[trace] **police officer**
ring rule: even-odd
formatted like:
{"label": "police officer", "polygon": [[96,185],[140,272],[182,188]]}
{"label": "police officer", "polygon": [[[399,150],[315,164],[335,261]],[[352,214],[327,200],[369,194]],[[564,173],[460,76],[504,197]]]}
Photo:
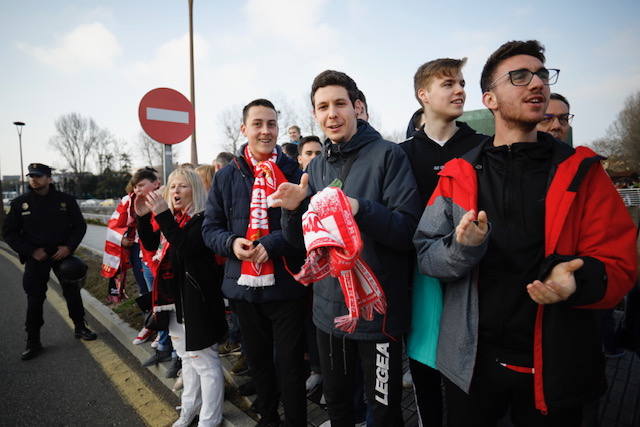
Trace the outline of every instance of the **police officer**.
{"label": "police officer", "polygon": [[6,242],[18,253],[21,262],[25,264],[23,279],[23,287],[27,296],[27,311],[26,322],[27,342],[26,349],[21,356],[22,360],[28,360],[38,355],[42,350],[40,339],[40,329],[43,324],[43,304],[45,300],[50,271],[53,269],[62,287],[69,314],[75,325],[75,337],[90,340],[96,339],[96,334],[87,328],[84,318],[84,311],[80,291],[86,272],[86,265],[72,254],[80,243],[86,231],[86,224],[75,200],[72,196],[56,190],[52,184],[51,167],[38,163],[33,163],[28,166],[29,191],[13,200],[3,227],[3,235]]}

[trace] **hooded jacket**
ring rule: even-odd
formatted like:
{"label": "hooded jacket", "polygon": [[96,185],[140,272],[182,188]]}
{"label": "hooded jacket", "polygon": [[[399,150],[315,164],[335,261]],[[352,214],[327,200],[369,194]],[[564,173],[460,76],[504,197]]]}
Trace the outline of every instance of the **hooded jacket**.
{"label": "hooded jacket", "polygon": [[[245,143],[240,149],[236,158],[216,174],[214,182],[208,196],[202,230],[204,242],[214,253],[228,258],[226,263],[222,289],[225,297],[256,303],[303,298],[308,292],[306,287],[297,282],[286,269],[284,256],[291,268],[299,268],[304,258],[304,251],[287,243],[283,236],[280,223],[281,208],[268,208],[269,234],[259,239],[275,266],[275,284],[267,287],[253,288],[237,285],[242,263],[235,255],[232,248],[233,241],[239,237],[245,237],[248,225],[250,204],[254,178],[253,172],[244,156]],[[299,183],[302,173],[297,163],[285,155],[279,146],[276,146],[277,152],[276,164],[290,182]]]}
{"label": "hooded jacket", "polygon": [[423,127],[415,132],[410,138],[400,144],[410,161],[417,185],[421,202],[421,206],[425,206],[438,181],[438,173],[443,167],[446,162],[454,158],[459,157],[490,137],[478,133],[464,122],[456,121],[458,129],[452,137],[442,146],[430,139],[426,134]]}
{"label": "hooded jacket", "polygon": [[[329,139],[324,144],[323,154],[313,159],[308,168],[310,195],[320,191],[344,174],[344,166],[351,157],[352,163],[342,187],[345,194],[358,200],[359,208],[355,218],[361,232],[363,243],[362,258],[372,269],[382,286],[387,300],[387,312],[385,316],[375,313],[373,321],[359,320],[356,329],[348,338],[368,340],[387,340],[389,336],[398,337],[407,331],[410,317],[408,287],[410,280],[409,257],[411,253],[411,239],[415,230],[420,209],[415,181],[406,155],[398,145],[385,140],[366,121],[358,120],[357,133],[348,141],[333,145]],[[339,282],[336,278],[329,276],[314,284],[313,319],[316,326],[326,333],[344,337],[345,332],[334,327],[334,318],[348,313]],[[295,211],[283,210],[283,230],[288,241],[299,247],[304,247],[302,236],[301,217],[308,205],[308,200]]]}
{"label": "hooded jacket", "polygon": [[[604,365],[598,329],[597,309],[614,307],[634,284],[637,268],[634,225],[613,185],[599,163],[602,158],[586,147],[571,148],[544,133],[538,133],[538,139],[550,139],[554,144],[544,208],[544,257],[538,278],[543,281],[556,263],[578,258],[585,260],[585,267],[575,272],[577,290],[568,300],[553,304],[538,305],[535,319],[533,345],[535,407],[545,414],[549,407],[569,407],[593,400],[605,388]],[[460,245],[455,239],[455,228],[464,214],[472,209],[477,211],[478,185],[476,168],[482,167],[483,146],[479,146],[461,158],[449,161],[441,172],[439,184],[428,203],[414,238],[420,272],[440,279],[444,290],[444,304],[439,338],[437,363],[439,371],[465,392],[469,392],[477,353],[479,312],[478,297],[478,267],[487,249],[489,238],[477,247]]]}

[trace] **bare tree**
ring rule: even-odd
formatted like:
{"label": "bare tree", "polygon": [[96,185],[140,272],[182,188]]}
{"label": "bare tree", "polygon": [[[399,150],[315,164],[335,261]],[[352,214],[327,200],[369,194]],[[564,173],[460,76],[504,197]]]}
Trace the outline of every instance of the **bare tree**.
{"label": "bare tree", "polygon": [[[143,158],[145,163],[150,166],[154,166],[162,165],[163,149],[163,145],[156,142],[147,135],[144,131],[140,131],[138,135],[138,148],[139,154],[141,154]],[[175,155],[173,151],[172,149],[172,154]]]}
{"label": "bare tree", "polygon": [[52,144],[65,159],[70,169],[76,174],[87,171],[87,161],[97,146],[110,137],[109,133],[105,130],[100,128],[92,118],[86,118],[77,113],[69,113],[58,118],[55,123],[57,134],[50,139]]}
{"label": "bare tree", "polygon": [[222,111],[219,116],[219,123],[221,124],[226,142],[223,146],[224,151],[228,151],[235,155],[239,147],[242,136],[240,129],[242,122],[242,107],[237,105],[229,107]]}
{"label": "bare tree", "polygon": [[608,129],[606,137],[593,141],[591,144],[597,152],[608,157],[608,167],[617,171],[636,171],[640,170],[640,92],[636,92],[625,100],[625,103],[617,118]]}
{"label": "bare tree", "polygon": [[93,150],[97,168],[97,173],[101,174],[108,168],[112,170],[115,170],[113,163],[113,159],[117,158],[123,150],[121,150],[121,145],[126,146],[126,142],[123,141],[119,144],[113,136],[108,130],[104,130],[105,134],[105,138],[101,139],[96,145],[95,149]]}

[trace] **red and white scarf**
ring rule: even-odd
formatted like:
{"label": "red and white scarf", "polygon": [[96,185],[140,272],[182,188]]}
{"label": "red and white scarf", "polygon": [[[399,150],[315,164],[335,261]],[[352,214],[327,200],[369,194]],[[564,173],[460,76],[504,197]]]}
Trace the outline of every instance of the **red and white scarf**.
{"label": "red and white scarf", "polygon": [[[251,196],[248,227],[245,238],[253,242],[269,234],[269,224],[267,198],[274,193],[280,184],[288,181],[276,163],[277,153],[275,148],[269,159],[264,161],[258,161],[246,146],[244,151],[245,157],[253,171],[254,179]],[[274,266],[273,261],[270,259],[260,264],[247,261],[243,261],[241,267],[241,275],[238,281],[238,285],[253,287],[263,287],[275,285]]]}
{"label": "red and white scarf", "polygon": [[293,277],[304,285],[318,281],[329,275],[338,278],[349,314],[335,318],[334,323],[337,328],[350,333],[354,332],[359,318],[373,321],[373,310],[382,315],[386,313],[386,299],[382,288],[373,271],[360,256],[363,245],[359,229],[352,214],[347,197],[338,187],[327,187],[312,197],[308,210],[303,216],[303,231],[305,244],[307,251],[307,259],[301,271]]}

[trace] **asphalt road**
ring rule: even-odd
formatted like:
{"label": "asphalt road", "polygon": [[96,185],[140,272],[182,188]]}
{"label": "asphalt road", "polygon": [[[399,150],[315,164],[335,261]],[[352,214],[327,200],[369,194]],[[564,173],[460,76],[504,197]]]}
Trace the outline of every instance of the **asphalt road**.
{"label": "asphalt road", "polygon": [[[0,425],[40,426],[75,425],[108,426],[119,425],[136,426],[145,424],[138,413],[116,389],[115,379],[107,376],[104,365],[90,350],[90,345],[106,346],[118,356],[119,363],[136,368],[140,363],[133,359],[105,329],[88,319],[91,328],[99,334],[98,342],[84,343],[74,338],[72,329],[63,318],[66,314],[63,303],[62,315],[48,301],[55,299],[53,286],[59,286],[49,281],[48,299],[44,306],[45,324],[42,329],[41,339],[46,351],[31,361],[19,360],[25,344],[24,319],[26,308],[26,300],[22,287],[22,272],[3,255],[7,253],[0,248],[0,301],[4,302],[0,315],[0,404]],[[145,379],[158,397],[171,400],[165,388],[148,375]]]}
{"label": "asphalt road", "polygon": [[103,253],[107,228],[108,227],[96,225],[91,224],[87,224],[87,230],[82,242],[82,245]]}

